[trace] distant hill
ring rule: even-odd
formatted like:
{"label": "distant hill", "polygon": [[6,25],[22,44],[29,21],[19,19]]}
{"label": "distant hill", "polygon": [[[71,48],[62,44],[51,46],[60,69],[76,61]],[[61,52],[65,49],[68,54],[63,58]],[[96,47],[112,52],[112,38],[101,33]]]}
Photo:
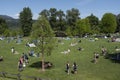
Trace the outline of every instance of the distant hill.
{"label": "distant hill", "polygon": [[5,15],[0,15],[0,17],[6,20],[7,24],[10,29],[16,29],[20,27],[19,19],[15,19],[9,16]]}

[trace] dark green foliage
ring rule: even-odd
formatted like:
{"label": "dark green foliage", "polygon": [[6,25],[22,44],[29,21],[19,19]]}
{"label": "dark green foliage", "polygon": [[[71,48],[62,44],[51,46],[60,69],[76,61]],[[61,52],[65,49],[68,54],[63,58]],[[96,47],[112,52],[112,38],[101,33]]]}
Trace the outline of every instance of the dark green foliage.
{"label": "dark green foliage", "polygon": [[57,30],[60,31],[65,31],[66,28],[65,27],[66,24],[65,19],[65,15],[63,11],[62,10],[58,10],[60,11],[57,11]]}
{"label": "dark green foliage", "polygon": [[[76,26],[77,21],[80,19],[80,13],[78,9],[74,8],[71,9],[66,11],[66,13],[63,13],[65,12],[61,10],[57,10],[56,8],[50,8],[49,10],[45,9],[40,12],[39,15],[45,16],[45,17],[48,21],[49,22],[52,29],[56,32],[61,32],[61,31],[66,34],[70,36],[75,36],[79,34],[80,35],[82,31],[79,31],[78,26]],[[87,17],[85,17],[89,19],[90,26],[91,30],[87,29],[90,30],[90,31],[85,32],[84,30],[82,34],[82,35],[86,33],[90,33],[94,34],[99,33],[110,33],[119,32],[120,30],[120,20],[119,15],[115,17],[116,16],[111,13],[108,13],[104,14],[102,19],[101,20],[100,22],[99,20],[95,15],[91,14],[91,15]],[[17,29],[15,28],[19,29],[21,27],[23,35],[25,36],[29,36],[31,32],[32,25],[36,20],[33,21],[32,18],[32,13],[29,7],[26,7],[22,9],[24,10],[20,12],[19,20],[17,19],[12,18],[8,16],[2,16],[7,19],[5,19],[8,25],[9,29]],[[3,28],[0,30],[2,31],[5,29]],[[6,34],[7,34],[7,30],[5,33]],[[2,24],[5,26],[7,25]],[[0,33],[4,33],[3,32],[0,32]],[[117,25],[116,23],[117,21]],[[88,24],[87,22],[86,24]]]}
{"label": "dark green foliage", "polygon": [[51,26],[53,30],[56,30],[57,24],[57,9],[55,8],[50,8],[49,13],[50,13],[49,20]]}
{"label": "dark green foliage", "polygon": [[119,14],[116,16],[117,20],[117,26],[116,31],[119,32],[120,32],[120,14]]}
{"label": "dark green foliage", "polygon": [[90,33],[91,31],[89,20],[90,19],[86,18],[84,19],[78,20],[76,23],[76,27],[77,35],[81,36],[87,33]]}
{"label": "dark green foliage", "polygon": [[101,23],[101,32],[108,33],[114,33],[116,30],[117,25],[116,21],[116,17],[111,13],[105,13],[102,18]]}
{"label": "dark green foliage", "polygon": [[8,27],[6,21],[2,18],[0,16],[0,34],[4,33],[5,30],[9,28]]}
{"label": "dark green foliage", "polygon": [[45,9],[43,10],[38,14],[44,16],[45,16],[46,19],[49,20],[49,16],[50,16],[49,10]]}
{"label": "dark green foliage", "polygon": [[99,32],[99,21],[98,17],[97,17],[92,14],[86,18],[90,19],[89,20],[90,25],[92,32],[92,33],[96,33]]}
{"label": "dark green foliage", "polygon": [[62,10],[58,10],[55,8],[51,8],[48,10],[45,9],[40,12],[40,16],[41,15],[45,16],[50,23],[51,26],[53,30],[58,31],[65,31],[66,28],[65,27],[66,22],[65,19],[65,15],[63,11]]}
{"label": "dark green foliage", "polygon": [[20,19],[20,22],[21,26],[24,36],[29,36],[32,28],[32,13],[29,7],[26,7],[22,9],[24,10],[20,12],[20,17],[19,15]]}
{"label": "dark green foliage", "polygon": [[[76,35],[76,30],[75,30],[76,28],[75,24],[78,19],[80,19],[80,16],[79,18],[80,13],[78,9],[72,8],[71,10],[67,10],[66,15],[66,19],[68,27],[66,28],[73,30],[71,31],[70,31],[72,35]],[[69,27],[71,28],[68,28]]]}
{"label": "dark green foliage", "polygon": [[10,30],[8,29],[7,28],[4,32],[4,36],[10,36]]}
{"label": "dark green foliage", "polygon": [[79,16],[80,14],[78,9],[72,8],[71,10],[67,10],[66,18],[68,25],[75,26],[75,22],[79,19]]}
{"label": "dark green foliage", "polygon": [[65,32],[66,32],[67,36],[72,36],[71,30],[72,32],[72,30],[70,26],[67,26],[67,28]]}

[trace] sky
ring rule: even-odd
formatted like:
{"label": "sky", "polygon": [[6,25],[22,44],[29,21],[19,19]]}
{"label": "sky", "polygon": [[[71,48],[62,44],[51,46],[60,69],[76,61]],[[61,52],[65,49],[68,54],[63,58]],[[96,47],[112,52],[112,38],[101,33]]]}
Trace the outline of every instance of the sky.
{"label": "sky", "polygon": [[33,19],[37,19],[39,15],[38,14],[44,9],[50,10],[48,9],[52,8],[56,8],[57,10],[61,10],[60,9],[66,13],[66,11],[71,9],[74,8],[79,9],[81,19],[82,18],[84,18],[88,16],[92,13],[100,19],[101,19],[104,14],[107,13],[112,13],[116,15],[120,14],[120,0],[0,0],[0,15],[6,15],[10,16],[14,18],[18,18],[19,14],[23,9],[25,7],[29,7],[31,10],[33,15]]}

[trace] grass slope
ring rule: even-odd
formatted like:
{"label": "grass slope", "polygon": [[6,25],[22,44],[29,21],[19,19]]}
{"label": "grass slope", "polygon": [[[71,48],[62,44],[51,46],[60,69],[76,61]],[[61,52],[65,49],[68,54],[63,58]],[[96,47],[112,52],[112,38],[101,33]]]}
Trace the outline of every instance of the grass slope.
{"label": "grass slope", "polygon": [[[55,47],[54,51],[53,51],[51,56],[45,56],[45,60],[48,61],[52,62],[54,66],[50,69],[46,69],[45,73],[44,71],[43,73],[40,68],[31,67],[32,64],[40,61],[41,60],[41,56],[40,58],[36,57],[29,57],[29,62],[30,62],[24,70],[25,71],[19,72],[17,69],[17,65],[19,57],[21,56],[23,52],[26,53],[31,49],[27,47],[26,48],[25,44],[27,40],[25,39],[22,40],[24,41],[20,44],[16,44],[14,40],[9,43],[8,44],[6,40],[0,41],[0,56],[2,56],[4,57],[4,61],[2,62],[0,62],[0,71],[3,71],[11,73],[15,73],[15,74],[19,73],[23,75],[34,76],[35,76],[46,79],[55,80],[119,80],[120,78],[120,65],[119,63],[115,63],[108,59],[106,59],[102,56],[101,55],[97,64],[95,64],[91,62],[93,58],[94,54],[94,52],[101,52],[101,47],[104,46],[106,47],[109,53],[114,53],[115,51],[115,46],[118,46],[120,49],[120,43],[116,42],[109,43],[108,44],[107,39],[100,39],[97,41],[93,42],[86,38],[87,39],[82,39],[81,40],[82,42],[77,44],[76,46],[70,46],[71,43],[79,42],[77,41],[81,39],[79,39],[62,40],[62,42],[65,44],[58,43],[58,47]],[[68,60],[69,60],[71,67],[74,61],[77,63],[78,67],[78,72],[77,74],[73,74],[67,75],[67,73],[65,71],[65,65]],[[12,47],[14,46],[16,51],[21,54],[12,54],[11,51],[11,47]],[[60,53],[62,52],[68,49],[68,47],[71,51],[70,54],[65,54],[67,55]],[[4,78],[0,77],[0,80],[14,80],[10,78]],[[82,51],[78,51],[77,48],[80,47],[84,48],[84,50]],[[27,80],[29,79],[25,79],[23,80]],[[72,71],[72,66],[71,69]]]}

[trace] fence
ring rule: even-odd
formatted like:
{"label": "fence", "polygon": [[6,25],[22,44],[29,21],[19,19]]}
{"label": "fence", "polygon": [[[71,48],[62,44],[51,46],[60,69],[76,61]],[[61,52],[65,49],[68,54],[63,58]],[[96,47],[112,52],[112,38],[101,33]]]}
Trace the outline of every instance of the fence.
{"label": "fence", "polygon": [[33,76],[29,76],[21,75],[20,73],[16,74],[9,73],[5,72],[0,72],[0,77],[7,78],[11,78],[17,80],[25,80],[22,78],[30,78],[26,80],[32,79],[30,80],[51,80],[49,79],[42,79],[38,77]]}

